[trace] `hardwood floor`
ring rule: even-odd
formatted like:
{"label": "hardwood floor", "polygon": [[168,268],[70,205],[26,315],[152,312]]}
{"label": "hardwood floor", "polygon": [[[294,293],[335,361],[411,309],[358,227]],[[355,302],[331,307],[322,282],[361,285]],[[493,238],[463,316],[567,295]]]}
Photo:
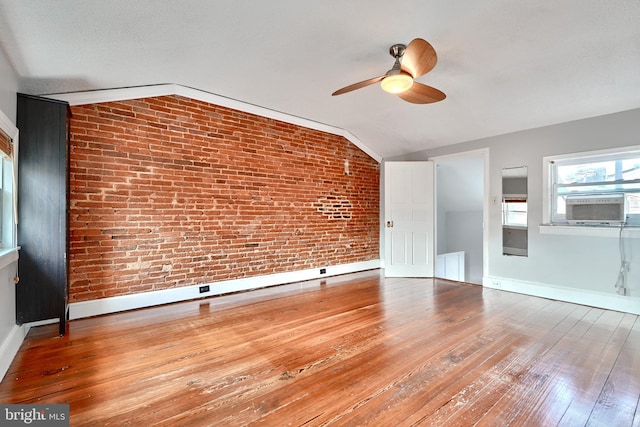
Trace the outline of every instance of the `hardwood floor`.
{"label": "hardwood floor", "polygon": [[66,337],[56,337],[57,325],[33,327],[0,386],[0,403],[70,403],[71,425],[136,426],[292,425],[455,426],[640,426],[640,322],[638,316],[439,280],[423,279],[384,279],[378,270],[255,291],[87,319],[71,321]]}

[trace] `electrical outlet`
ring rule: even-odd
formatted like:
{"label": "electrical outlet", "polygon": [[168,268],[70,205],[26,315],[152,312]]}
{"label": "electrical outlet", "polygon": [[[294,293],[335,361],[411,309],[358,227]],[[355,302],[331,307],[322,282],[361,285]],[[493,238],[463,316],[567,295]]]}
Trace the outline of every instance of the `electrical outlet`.
{"label": "electrical outlet", "polygon": [[321,268],[320,270],[320,274],[326,274],[326,268]]}
{"label": "electrical outlet", "polygon": [[206,286],[200,286],[199,288],[199,292],[201,293],[205,293],[210,291],[210,289],[209,285],[204,285]]}

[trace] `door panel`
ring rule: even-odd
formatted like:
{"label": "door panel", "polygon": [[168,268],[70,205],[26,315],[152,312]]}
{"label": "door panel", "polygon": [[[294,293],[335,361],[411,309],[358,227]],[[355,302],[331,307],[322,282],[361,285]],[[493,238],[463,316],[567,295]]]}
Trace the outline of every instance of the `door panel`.
{"label": "door panel", "polygon": [[385,275],[389,277],[432,277],[434,272],[434,193],[433,162],[385,162],[385,178]]}
{"label": "door panel", "polygon": [[429,250],[427,246],[427,242],[429,237],[427,233],[416,233],[412,236],[413,238],[413,265],[427,265],[429,262]]}

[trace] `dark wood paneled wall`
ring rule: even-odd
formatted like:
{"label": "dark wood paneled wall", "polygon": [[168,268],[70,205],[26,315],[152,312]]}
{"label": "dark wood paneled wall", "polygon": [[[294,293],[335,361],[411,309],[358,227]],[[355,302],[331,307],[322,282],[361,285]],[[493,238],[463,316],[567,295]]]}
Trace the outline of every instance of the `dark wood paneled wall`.
{"label": "dark wood paneled wall", "polygon": [[19,269],[20,280],[16,286],[16,319],[18,324],[55,318],[61,318],[61,332],[63,332],[68,292],[67,278],[68,212],[68,156],[67,103],[18,93],[17,116],[19,135],[18,221]]}

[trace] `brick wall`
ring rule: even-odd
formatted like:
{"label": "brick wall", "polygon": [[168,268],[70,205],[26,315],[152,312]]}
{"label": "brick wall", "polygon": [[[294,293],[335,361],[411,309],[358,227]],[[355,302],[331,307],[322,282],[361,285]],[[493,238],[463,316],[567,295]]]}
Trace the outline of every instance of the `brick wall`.
{"label": "brick wall", "polygon": [[70,298],[71,302],[275,273],[370,260],[379,258],[379,170],[377,162],[348,141],[341,137],[178,96],[161,97],[72,107],[70,155]]}

